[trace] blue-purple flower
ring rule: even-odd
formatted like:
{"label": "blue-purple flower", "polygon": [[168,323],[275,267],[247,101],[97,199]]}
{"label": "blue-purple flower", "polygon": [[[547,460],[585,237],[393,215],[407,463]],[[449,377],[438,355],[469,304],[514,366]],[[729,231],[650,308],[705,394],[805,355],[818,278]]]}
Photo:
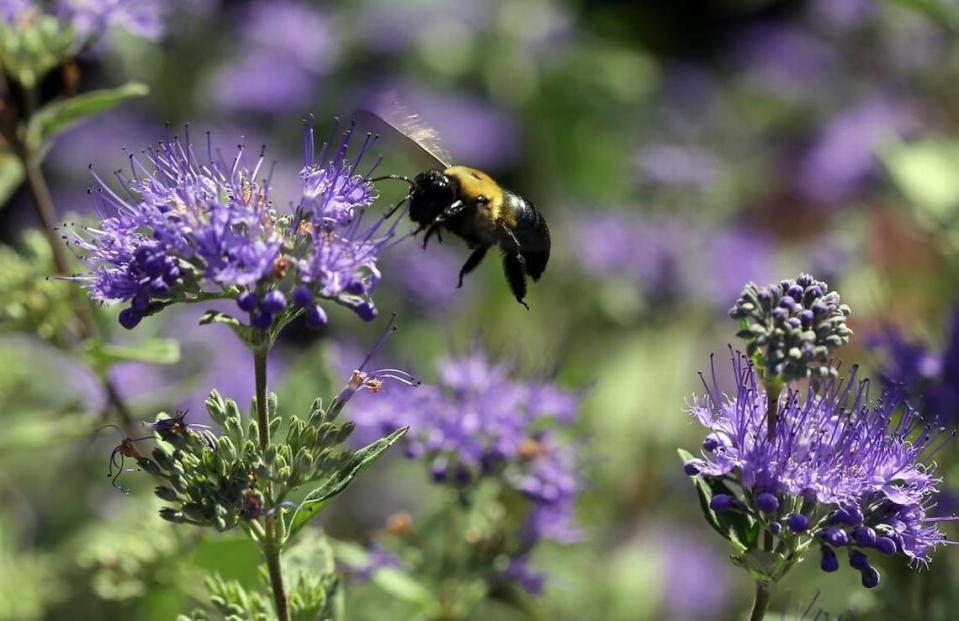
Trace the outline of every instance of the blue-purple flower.
{"label": "blue-purple flower", "polygon": [[77,278],[84,282],[94,300],[130,302],[120,315],[121,324],[131,329],[145,316],[170,304],[221,298],[234,299],[256,328],[269,328],[278,318],[302,311],[311,325],[325,324],[326,314],[317,301],[328,300],[350,307],[366,320],[377,315],[371,295],[380,277],[377,262],[379,251],[394,237],[396,224],[386,228],[382,216],[366,224],[363,215],[376,197],[369,178],[374,166],[360,167],[373,139],[368,136],[355,154],[350,152],[353,128],[315,150],[312,125],[306,126],[305,162],[301,171],[302,193],[289,209],[275,209],[271,192],[272,165],[267,164],[264,148],[252,159],[242,143],[232,156],[226,156],[207,133],[205,146],[193,145],[189,135],[163,140],[130,159],[129,171],[115,173],[120,189],[114,190],[95,172],[99,186],[94,193],[104,217],[98,226],[76,228],[70,239],[91,271]]}
{"label": "blue-purple flower", "polygon": [[353,419],[361,430],[365,428],[375,434],[409,425],[407,456],[427,462],[434,482],[465,490],[482,480],[495,478],[529,502],[529,511],[507,576],[523,574],[522,584],[530,586],[537,582],[526,569],[525,559],[539,540],[544,539],[571,543],[581,536],[574,524],[573,505],[580,486],[573,450],[556,434],[555,425],[570,424],[578,408],[578,397],[545,381],[518,381],[509,365],[492,363],[481,351],[475,350],[468,355],[447,360],[441,364],[438,384],[421,386],[414,390],[398,390],[388,399],[365,400],[354,412]]}
{"label": "blue-purple flower", "polygon": [[905,391],[920,404],[919,409],[927,417],[937,416],[952,423],[959,419],[959,312],[954,311],[950,319],[950,329],[945,348],[940,351],[933,350],[921,343],[910,339],[896,328],[888,328],[870,338],[869,346],[882,354],[883,359],[880,368],[880,377],[886,387],[897,387]]}
{"label": "blue-purple flower", "polygon": [[934,475],[933,457],[953,436],[929,425],[896,392],[886,392],[878,400],[870,400],[867,381],[829,379],[817,390],[790,390],[773,402],[779,411],[770,432],[770,401],[753,365],[743,356],[733,356],[732,365],[737,382],[735,394],[725,397],[714,377],[703,398],[694,399],[689,411],[708,431],[699,458],[687,458],[685,472],[703,478],[722,493],[715,493],[709,502],[712,512],[739,514],[748,533],[766,532],[774,544],[766,549],[782,555],[783,574],[812,544],[820,547],[824,571],[838,569],[837,549],[849,552],[851,566],[862,573],[864,586],[876,586],[879,573],[870,565],[868,555],[901,555],[912,565],[926,565],[934,548],[948,542],[938,527],[938,519],[927,515],[934,503],[939,481]]}

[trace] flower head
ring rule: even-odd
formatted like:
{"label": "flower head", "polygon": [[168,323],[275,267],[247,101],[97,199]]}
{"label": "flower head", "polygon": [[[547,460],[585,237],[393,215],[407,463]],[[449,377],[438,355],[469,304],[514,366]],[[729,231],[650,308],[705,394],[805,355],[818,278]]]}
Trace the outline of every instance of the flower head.
{"label": "flower head", "polygon": [[760,287],[751,282],[745,286],[739,299],[730,311],[730,317],[740,320],[742,327],[738,335],[747,341],[747,354],[762,360],[762,370],[768,379],[778,377],[785,382],[810,376],[815,369],[821,377],[835,376],[837,372],[830,362],[830,351],[848,342],[852,332],[846,325],[846,318],[851,312],[848,305],[842,304],[838,293],[830,290],[828,284],[816,280],[808,274],[802,274],[796,279]]}
{"label": "flower head", "polygon": [[[470,354],[441,363],[439,383],[395,394],[391,400],[382,399],[356,408],[353,418],[359,426],[378,434],[408,425],[407,456],[427,462],[434,482],[464,490],[484,479],[498,479],[508,489],[516,492],[530,504],[509,576],[525,568],[525,555],[543,538],[564,542],[575,541],[581,535],[573,523],[573,504],[579,488],[573,453],[548,423],[570,424],[579,405],[576,396],[545,382],[520,382],[507,365],[493,363],[481,351],[475,350]],[[534,584],[524,578],[520,584]]]}
{"label": "flower head", "polygon": [[269,328],[280,318],[303,312],[312,325],[324,323],[326,314],[317,302],[325,299],[350,307],[366,320],[377,314],[370,296],[381,275],[377,268],[378,253],[394,235],[395,226],[385,229],[383,217],[364,227],[363,216],[375,197],[369,178],[370,168],[360,172],[358,166],[374,140],[368,135],[359,152],[349,155],[353,127],[315,152],[312,125],[306,127],[305,162],[300,174],[304,191],[291,210],[275,210],[271,194],[272,165],[267,171],[264,147],[252,160],[243,144],[227,159],[209,135],[199,156],[187,129],[183,139],[167,139],[131,158],[129,174],[115,173],[122,190],[115,191],[93,172],[99,186],[95,193],[105,216],[97,227],[77,227],[71,241],[91,271],[81,277],[94,300],[130,302],[120,319],[125,327],[134,327],[143,317],[173,303],[216,298],[234,299],[257,328]]}
{"label": "flower head", "polygon": [[687,460],[686,471],[714,482],[731,479],[741,488],[741,494],[732,493],[729,501],[711,506],[715,512],[734,511],[746,514],[751,528],[764,529],[779,536],[796,560],[813,540],[821,546],[824,570],[831,571],[836,567],[835,549],[847,548],[856,552],[854,567],[863,573],[863,582],[872,584],[874,577],[864,553],[901,554],[912,564],[928,564],[932,548],[947,542],[933,518],[926,517],[937,491],[938,479],[933,476],[932,456],[952,438],[926,424],[895,392],[888,392],[876,401],[869,400],[867,381],[855,382],[855,371],[848,381],[830,378],[817,390],[810,388],[804,396],[794,389],[776,400],[779,417],[772,434],[767,432],[769,400],[751,363],[744,356],[734,356],[732,362],[738,385],[734,396],[723,398],[714,375],[703,399],[694,400],[690,413],[710,431],[700,458]]}

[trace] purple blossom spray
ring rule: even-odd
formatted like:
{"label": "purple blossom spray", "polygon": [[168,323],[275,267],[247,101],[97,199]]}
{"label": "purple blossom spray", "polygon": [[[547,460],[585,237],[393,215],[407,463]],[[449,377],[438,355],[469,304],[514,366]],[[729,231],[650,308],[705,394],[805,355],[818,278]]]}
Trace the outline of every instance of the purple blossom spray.
{"label": "purple blossom spray", "polygon": [[845,322],[850,310],[827,285],[805,274],[764,288],[749,283],[730,313],[742,325],[738,335],[746,341],[746,354],[733,353],[731,363],[736,385],[731,395],[720,390],[714,366],[710,378],[704,377],[705,394],[692,400],[689,412],[709,430],[698,457],[681,450],[685,471],[694,481],[706,520],[734,547],[733,562],[747,570],[757,585],[750,621],[763,620],[774,585],[812,550],[818,551],[823,572],[838,571],[843,555],[866,589],[876,587],[881,579],[869,556],[901,555],[913,566],[927,565],[933,548],[948,542],[939,528],[939,519],[926,516],[938,491],[931,458],[953,437],[925,422],[896,391],[886,391],[877,399],[871,399],[868,380],[858,381],[855,366],[846,380],[840,378],[830,352],[847,342],[852,333]]}
{"label": "purple blossom spray", "polygon": [[[154,492],[167,504],[159,514],[168,521],[225,530],[240,526],[262,549],[277,620],[317,616],[302,607],[321,600],[333,606],[338,582],[331,573],[320,580],[285,580],[280,556],[300,531],[364,469],[404,435],[404,426],[356,450],[343,447],[355,425],[337,419],[346,402],[359,390],[379,391],[385,382],[416,383],[407,373],[394,369],[370,371],[365,367],[394,327],[391,319],[383,336],[328,407],[317,398],[305,419],[278,416],[276,398],[267,392],[267,362],[272,345],[283,327],[301,315],[314,328],[326,324],[326,303],[343,305],[368,322],[378,315],[371,296],[380,277],[377,262],[380,250],[393,242],[396,225],[383,216],[363,217],[376,198],[369,176],[376,166],[361,163],[375,140],[368,134],[356,150],[352,127],[315,148],[313,127],[305,129],[305,160],[300,170],[301,192],[288,209],[274,208],[271,190],[272,165],[267,165],[264,148],[251,159],[242,143],[230,157],[214,145],[210,134],[199,148],[192,143],[188,130],[129,157],[129,170],[116,172],[117,190],[93,172],[99,186],[92,191],[103,219],[95,226],[74,226],[66,238],[90,271],[72,278],[84,284],[94,301],[123,303],[118,322],[128,330],[169,306],[225,299],[235,302],[238,316],[209,310],[199,322],[227,324],[254,355],[255,397],[247,422],[236,404],[213,391],[205,405],[221,434],[161,414],[153,426],[156,446],[152,452],[124,452],[161,483]],[[213,606],[233,601],[211,586]],[[311,492],[294,495],[298,487],[318,484]],[[238,607],[254,599],[236,596]]]}

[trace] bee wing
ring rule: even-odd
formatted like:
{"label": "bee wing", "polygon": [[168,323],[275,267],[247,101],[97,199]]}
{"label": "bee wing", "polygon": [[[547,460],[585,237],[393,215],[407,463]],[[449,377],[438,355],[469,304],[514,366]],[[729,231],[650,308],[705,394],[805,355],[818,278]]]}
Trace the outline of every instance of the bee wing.
{"label": "bee wing", "polygon": [[398,133],[407,140],[412,142],[418,149],[432,160],[442,169],[450,167],[452,158],[441,142],[439,134],[436,130],[428,125],[417,115],[404,106],[395,93],[390,93],[377,99],[371,109],[362,109],[358,111],[358,116],[370,121],[372,125],[388,128],[388,132],[382,133]]}

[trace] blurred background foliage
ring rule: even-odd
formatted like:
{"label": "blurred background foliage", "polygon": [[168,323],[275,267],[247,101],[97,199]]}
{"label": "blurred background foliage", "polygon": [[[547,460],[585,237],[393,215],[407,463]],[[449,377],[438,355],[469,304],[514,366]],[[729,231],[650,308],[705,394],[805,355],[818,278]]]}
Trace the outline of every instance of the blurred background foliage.
{"label": "blurred background foliage", "polygon": [[[391,90],[440,132],[456,160],[487,170],[538,205],[553,229],[553,259],[543,281],[532,288],[529,313],[512,300],[495,260],[480,267],[458,291],[454,278],[467,252],[456,240],[423,252],[412,242],[385,256],[379,307],[399,314],[401,327],[388,355],[429,382],[438,358],[480,343],[585,395],[575,428],[585,484],[576,507],[584,541],[541,548],[533,562],[548,574],[545,592],[530,603],[529,619],[613,620],[742,618],[750,590],[706,526],[674,451],[702,439],[682,410],[712,352],[722,358],[735,330],[726,313],[746,280],[774,281],[806,269],[830,281],[852,307],[856,337],[841,357],[916,388],[916,397],[954,426],[958,401],[928,395],[959,395],[959,338],[952,330],[959,263],[959,7],[945,0],[701,0],[695,3],[564,0],[358,0],[337,2],[184,0],[160,3],[165,27],[154,41],[113,28],[80,54],[71,74],[80,92],[137,81],[150,93],[73,127],[55,142],[44,163],[63,219],[90,217],[88,163],[106,171],[124,164],[123,146],[139,149],[164,134],[163,123],[212,130],[222,143],[264,144],[280,163],[299,161],[302,118],[348,117],[358,108],[375,108]],[[64,354],[56,341],[73,320],[68,283],[44,279],[55,270],[16,172],[0,177],[0,327],[0,599],[0,619],[169,619],[205,598],[200,576],[210,572],[255,589],[257,552],[247,541],[228,535],[202,538],[158,520],[148,481],[126,474],[132,493],[123,497],[104,477],[114,432],[93,433],[107,398],[89,367]],[[161,409],[187,408],[198,422],[210,387],[243,403],[253,395],[252,362],[224,327],[197,328],[198,308],[147,319],[136,333],[110,336],[118,347],[163,335],[180,343],[154,342],[145,361],[112,365],[107,371],[140,420]],[[781,610],[822,590],[819,606],[872,619],[947,619],[959,603],[959,553],[949,548],[938,553],[929,572],[884,565],[882,588],[866,592],[849,571],[828,577],[809,566],[788,577],[772,608]],[[371,542],[389,513],[409,510],[414,520],[440,499],[418,467],[398,457],[374,469],[325,517],[323,528],[344,545]],[[374,334],[345,315],[318,334],[295,325],[277,350],[272,382],[282,402],[300,410],[341,382],[337,351],[370,343]],[[403,603],[376,584],[347,584],[349,619],[404,618]],[[412,175],[430,165],[399,140],[382,137],[383,171]],[[938,458],[947,491],[940,504],[953,508],[959,470],[953,444]],[[473,620],[523,618],[491,601],[477,608]],[[296,166],[279,166],[276,196],[294,195]],[[383,183],[383,195],[398,198],[400,190]]]}

